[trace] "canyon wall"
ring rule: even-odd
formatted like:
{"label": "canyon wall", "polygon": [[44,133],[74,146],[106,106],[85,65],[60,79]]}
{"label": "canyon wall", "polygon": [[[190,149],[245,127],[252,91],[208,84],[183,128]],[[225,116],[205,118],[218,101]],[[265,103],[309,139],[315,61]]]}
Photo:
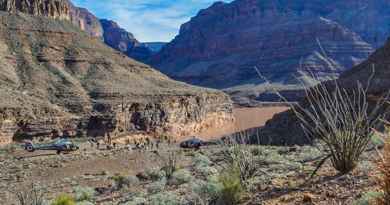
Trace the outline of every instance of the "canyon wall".
{"label": "canyon wall", "polygon": [[108,47],[98,38],[94,38],[82,31],[69,20],[60,20],[56,17],[30,15],[29,11],[22,15],[5,12],[0,12],[0,99],[0,137],[7,142],[10,136],[14,139],[21,139],[42,136],[48,136],[57,131],[66,131],[79,136],[97,136],[122,134],[134,132],[142,132],[156,134],[168,134],[174,137],[194,133],[211,125],[229,123],[233,122],[232,109],[232,104],[228,96],[219,91],[191,86],[187,84],[175,81],[146,65],[133,60],[118,51]]}
{"label": "canyon wall", "polygon": [[[325,0],[298,0],[294,1],[282,0],[278,1],[268,0],[236,0],[230,3],[217,2],[208,8],[202,10],[188,22],[182,25],[179,34],[156,55],[152,57],[149,63],[171,77],[178,80],[201,86],[224,89],[235,97],[255,95],[253,98],[261,98],[262,93],[278,88],[280,90],[295,90],[300,89],[304,86],[311,86],[322,81],[337,78],[340,74],[365,60],[374,50],[382,45],[390,34],[390,28],[388,22],[390,18],[390,2],[386,0],[341,0],[337,1]],[[267,87],[264,78],[271,82],[273,88]]]}

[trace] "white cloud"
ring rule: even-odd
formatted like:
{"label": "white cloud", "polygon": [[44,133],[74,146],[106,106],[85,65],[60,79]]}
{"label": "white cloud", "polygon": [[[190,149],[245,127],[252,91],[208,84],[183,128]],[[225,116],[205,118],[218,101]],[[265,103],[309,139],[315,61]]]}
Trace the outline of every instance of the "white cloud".
{"label": "white cloud", "polygon": [[178,33],[180,25],[186,22],[201,9],[206,8],[212,4],[215,0],[112,0],[108,1],[98,0],[74,0],[73,2],[78,6],[87,8],[93,13],[100,18],[106,18],[116,21],[121,26],[134,34],[137,39],[144,42],[153,41],[170,41]]}

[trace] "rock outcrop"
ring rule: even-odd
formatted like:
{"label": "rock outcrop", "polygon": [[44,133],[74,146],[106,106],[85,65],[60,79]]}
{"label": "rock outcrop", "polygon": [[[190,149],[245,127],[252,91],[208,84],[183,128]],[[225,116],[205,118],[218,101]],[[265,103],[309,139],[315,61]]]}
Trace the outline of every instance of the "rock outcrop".
{"label": "rock outcrop", "polygon": [[101,38],[102,40],[103,36],[103,31],[104,33],[101,23],[100,25],[100,20],[86,9],[77,7],[70,3],[71,7],[70,13],[71,21],[77,26],[87,33],[92,37]]}
{"label": "rock outcrop", "polygon": [[[1,132],[11,133],[12,137],[17,138],[48,135],[55,130],[69,130],[79,135],[87,134],[91,136],[98,136],[108,134],[122,135],[134,132],[148,132],[154,134],[165,134],[173,136],[180,136],[193,133],[212,125],[232,122],[232,105],[228,96],[218,91],[190,86],[173,80],[150,67],[135,61],[108,47],[99,38],[92,38],[77,27],[70,21],[64,20],[58,21],[57,17],[49,18],[45,15],[39,16],[26,14],[16,15],[6,12],[0,12],[0,99],[0,127],[4,128]],[[5,134],[0,136],[10,136]]]}
{"label": "rock outcrop", "polygon": [[153,53],[149,48],[139,42],[133,35],[133,34],[120,27],[116,22],[109,20],[102,19],[100,21],[104,31],[103,39],[106,44],[115,49],[134,59],[138,60],[142,62],[146,61]]}
{"label": "rock outcrop", "polygon": [[309,77],[313,75],[320,81],[336,77],[341,73],[366,59],[379,45],[383,44],[385,39],[390,34],[388,22],[390,15],[389,2],[384,0],[373,1],[369,0],[343,0],[339,1],[319,0],[277,1],[269,0],[237,0],[230,3],[219,2],[206,9],[202,10],[188,22],[182,25],[179,35],[150,61],[152,65],[175,79],[198,85],[222,89],[227,89],[228,92],[240,90],[244,92],[261,94],[266,89],[262,86],[264,82],[258,75],[254,67],[258,68],[262,75],[279,87],[283,86],[300,85],[302,81],[308,85],[312,85],[319,82]]}
{"label": "rock outcrop", "polygon": [[0,11],[6,11],[12,13],[16,13],[18,12],[25,13],[36,16],[42,16],[54,18],[64,20],[64,19],[69,20],[70,18],[70,12],[71,8],[69,2],[66,0],[0,0]]}

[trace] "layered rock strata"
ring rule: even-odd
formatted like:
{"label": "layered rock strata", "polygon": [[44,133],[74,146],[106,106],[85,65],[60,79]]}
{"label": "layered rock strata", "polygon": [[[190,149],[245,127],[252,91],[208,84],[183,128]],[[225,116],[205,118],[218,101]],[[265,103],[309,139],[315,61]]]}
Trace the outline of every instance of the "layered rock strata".
{"label": "layered rock strata", "polygon": [[174,136],[180,136],[194,133],[211,125],[228,123],[232,121],[232,105],[228,96],[218,91],[190,86],[173,80],[148,66],[130,59],[119,52],[108,47],[97,38],[92,38],[68,20],[59,20],[55,17],[29,15],[28,13],[22,15],[5,12],[0,12],[0,98],[0,125],[8,128],[0,131],[11,133],[14,139],[19,138],[50,135],[55,131],[65,131],[80,135],[101,136],[109,134],[114,135],[119,133],[144,132],[155,134],[168,134]]}

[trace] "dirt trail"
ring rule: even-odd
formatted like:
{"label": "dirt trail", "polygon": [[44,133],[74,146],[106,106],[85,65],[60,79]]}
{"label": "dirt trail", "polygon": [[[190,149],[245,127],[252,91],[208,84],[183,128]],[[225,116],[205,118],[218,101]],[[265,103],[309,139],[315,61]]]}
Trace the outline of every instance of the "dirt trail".
{"label": "dirt trail", "polygon": [[266,122],[270,119],[276,114],[290,109],[286,106],[276,106],[274,107],[266,107],[244,108],[235,108],[233,111],[236,121],[234,124],[221,128],[211,128],[202,132],[197,135],[203,139],[213,139],[218,138],[222,136],[245,130],[252,128],[264,126]]}

